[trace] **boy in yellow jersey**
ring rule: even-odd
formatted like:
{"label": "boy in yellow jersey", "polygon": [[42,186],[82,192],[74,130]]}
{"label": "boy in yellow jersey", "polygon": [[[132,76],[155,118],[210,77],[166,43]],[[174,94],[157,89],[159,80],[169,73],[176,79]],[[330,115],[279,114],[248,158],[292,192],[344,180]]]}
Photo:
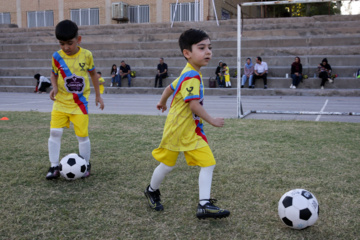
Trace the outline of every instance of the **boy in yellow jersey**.
{"label": "boy in yellow jersey", "polygon": [[104,87],[105,81],[103,77],[102,79],[102,74],[101,72],[97,72],[97,74],[99,81],[99,91],[101,96],[104,92]]}
{"label": "boy in yellow jersey", "polygon": [[225,81],[226,87],[232,88],[231,87],[231,83],[230,79],[229,68],[226,63],[223,63],[222,67],[223,67]]}
{"label": "boy in yellow jersey", "polygon": [[83,177],[87,177],[90,175],[91,165],[89,161],[91,149],[88,134],[88,98],[90,94],[90,87],[88,74],[90,74],[96,95],[95,101],[96,105],[100,104],[100,109],[104,109],[104,104],[99,91],[99,83],[91,52],[78,46],[81,41],[81,36],[78,35],[78,28],[76,24],[69,20],[64,20],[57,24],[55,31],[55,35],[59,42],[61,50],[54,53],[52,57],[52,67],[51,80],[53,88],[50,93],[50,97],[54,102],[51,115],[50,130],[50,137],[48,141],[49,157],[51,165],[45,179],[51,180],[59,177],[59,158],[61,143],[61,139],[64,127],[69,128],[71,122],[73,123],[75,132],[79,143],[79,153],[87,161],[87,171]]}
{"label": "boy in yellow jersey", "polygon": [[184,152],[185,157],[188,165],[200,167],[199,181],[199,202],[196,215],[199,219],[210,218],[221,218],[229,216],[230,212],[214,205],[216,199],[210,199],[211,185],[213,172],[216,162],[210,148],[209,148],[206,136],[203,130],[203,120],[216,127],[222,127],[224,124],[224,118],[212,118],[203,108],[204,90],[203,82],[200,68],[207,65],[212,56],[211,43],[208,35],[201,30],[189,29],[181,34],[179,41],[179,45],[183,55],[188,61],[179,78],[175,80],[165,89],[157,106],[158,110],[166,111],[167,107],[166,103],[168,98],[172,95],[173,96],[169,111],[164,128],[162,140],[159,147],[152,152],[153,157],[160,162],[154,171],[149,185],[146,189],[144,193],[151,208],[157,211],[163,210],[163,206],[161,203],[159,187],[166,175],[174,168],[179,152]]}

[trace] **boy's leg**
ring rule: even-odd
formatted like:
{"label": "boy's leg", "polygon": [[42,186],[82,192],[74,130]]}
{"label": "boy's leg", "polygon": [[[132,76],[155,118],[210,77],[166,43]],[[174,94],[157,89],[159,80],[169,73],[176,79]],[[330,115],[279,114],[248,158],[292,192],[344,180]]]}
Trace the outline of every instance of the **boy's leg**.
{"label": "boy's leg", "polygon": [[89,177],[90,175],[91,165],[90,161],[91,151],[91,145],[90,140],[88,134],[88,128],[89,118],[87,114],[73,114],[75,115],[71,115],[70,120],[74,125],[75,134],[76,134],[79,144],[79,154],[86,160],[87,164],[87,170],[83,177]]}
{"label": "boy's leg", "polygon": [[164,179],[167,174],[172,171],[176,163],[179,152],[171,151],[166,149],[160,148],[156,148],[158,149],[153,150],[152,154],[155,159],[161,163],[155,168],[152,176],[150,184],[146,189],[144,193],[148,201],[149,207],[157,211],[163,210],[163,206],[161,203],[159,186]]}
{"label": "boy's leg", "polygon": [[51,165],[45,178],[49,180],[58,178],[60,176],[59,167],[59,158],[61,145],[61,141],[63,130],[62,128],[51,128],[50,131],[50,136],[48,140],[48,144],[49,158]]}
{"label": "boy's leg", "polygon": [[213,171],[215,167],[215,165],[207,167],[201,167],[201,169],[199,175],[199,202],[202,206],[209,202],[211,190],[212,181]]}

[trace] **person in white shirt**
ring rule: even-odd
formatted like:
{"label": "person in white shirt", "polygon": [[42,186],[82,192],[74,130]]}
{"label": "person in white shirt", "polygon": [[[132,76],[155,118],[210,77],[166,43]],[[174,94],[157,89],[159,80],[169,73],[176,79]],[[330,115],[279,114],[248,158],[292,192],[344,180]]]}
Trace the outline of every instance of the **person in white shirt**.
{"label": "person in white shirt", "polygon": [[34,75],[34,79],[38,80],[37,81],[37,87],[35,91],[36,92],[40,93],[40,94],[44,92],[46,92],[47,88],[49,88],[51,85],[51,81],[47,78],[43,76],[38,73]]}
{"label": "person in white shirt", "polygon": [[262,61],[261,57],[258,56],[256,59],[256,63],[254,68],[253,83],[251,87],[252,88],[256,87],[255,86],[256,79],[261,78],[263,79],[264,85],[264,89],[267,89],[267,79],[268,67],[267,63]]}

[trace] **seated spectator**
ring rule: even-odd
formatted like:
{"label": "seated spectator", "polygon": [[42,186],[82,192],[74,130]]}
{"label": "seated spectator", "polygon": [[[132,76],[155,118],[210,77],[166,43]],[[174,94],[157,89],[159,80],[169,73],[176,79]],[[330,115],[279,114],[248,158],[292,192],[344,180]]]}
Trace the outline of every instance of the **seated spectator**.
{"label": "seated spectator", "polygon": [[131,68],[127,63],[126,65],[125,61],[121,61],[120,72],[120,80],[126,77],[127,77],[128,81],[128,87],[131,87]]}
{"label": "seated spectator", "polygon": [[319,78],[321,78],[322,79],[320,87],[322,88],[320,89],[324,89],[325,82],[328,81],[331,83],[334,81],[331,79],[331,75],[332,69],[328,62],[327,58],[324,58],[320,64],[319,63],[318,68]]}
{"label": "seated spectator", "polygon": [[164,58],[160,58],[159,63],[157,67],[157,70],[158,72],[155,77],[155,89],[157,86],[158,79],[159,81],[159,88],[162,88],[162,80],[168,77],[168,67],[166,63],[164,63]]}
{"label": "seated spectator", "polygon": [[121,83],[119,74],[119,70],[116,65],[117,64],[113,64],[111,70],[111,76],[112,78],[110,87],[116,86],[114,85],[117,84],[119,88],[120,86],[121,88]]}
{"label": "seated spectator", "polygon": [[51,81],[47,78],[43,76],[38,73],[34,75],[34,79],[38,80],[37,81],[37,86],[35,90],[35,92],[38,92],[40,94],[44,92],[46,92],[47,88],[49,88],[51,85]]}
{"label": "seated spectator", "polygon": [[249,88],[251,88],[253,79],[254,69],[254,67],[251,58],[247,58],[244,67],[244,73],[242,77],[241,89],[242,87],[243,89],[246,82],[248,78],[249,80]]}
{"label": "seated spectator", "polygon": [[302,80],[303,76],[302,75],[302,66],[301,61],[299,57],[295,57],[295,61],[292,63],[291,68],[291,72],[292,83],[289,88],[296,89],[298,85]]}
{"label": "seated spectator", "polygon": [[251,87],[254,88],[255,86],[256,79],[261,78],[263,79],[264,85],[264,89],[267,89],[267,79],[268,67],[267,63],[262,61],[261,57],[258,56],[256,59],[256,63],[254,69],[253,82]]}
{"label": "seated spectator", "polygon": [[218,68],[217,66],[215,73],[216,75],[216,79],[219,87],[225,87],[225,82],[223,76],[222,68],[222,64],[223,64],[221,60],[219,62]]}
{"label": "seated spectator", "polygon": [[230,79],[229,68],[226,63],[223,63],[222,66],[224,79],[225,79],[226,88],[229,88],[227,87],[231,88],[231,83]]}

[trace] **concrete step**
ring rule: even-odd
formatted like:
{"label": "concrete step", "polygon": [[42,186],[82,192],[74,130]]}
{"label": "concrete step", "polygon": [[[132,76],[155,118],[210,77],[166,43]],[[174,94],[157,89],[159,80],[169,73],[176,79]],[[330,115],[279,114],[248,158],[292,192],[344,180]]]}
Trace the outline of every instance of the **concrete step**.
{"label": "concrete step", "polygon": [[[355,97],[360,97],[360,89],[296,89],[290,89],[286,88],[278,89],[271,89],[273,88],[264,89],[260,88],[256,89],[250,89],[243,88],[241,91],[241,96],[332,96]],[[111,88],[107,87],[104,92],[107,94],[156,94],[161,95],[164,89],[163,88],[141,87],[130,87],[132,88],[124,87],[119,88],[115,87]],[[224,96],[237,96],[237,88],[205,88],[205,99],[207,95]],[[31,86],[26,87],[22,86],[0,86],[0,92],[23,92],[30,93],[34,92],[35,87]],[[91,88],[92,93],[94,88]]]}
{"label": "concrete step", "polygon": [[[360,82],[357,78],[341,77],[336,78],[334,83],[327,83],[325,87],[332,89],[360,89]],[[36,80],[31,77],[13,77],[0,77],[0,86],[36,86]],[[292,78],[280,78],[268,77],[268,88],[288,88],[292,82]],[[154,77],[137,77],[132,79],[132,87],[154,87]],[[320,87],[321,79],[317,78],[309,78],[303,80],[303,82],[299,84],[298,88],[303,89],[315,89]],[[163,80],[163,86],[169,85],[177,77],[169,77]],[[263,82],[261,78],[255,82],[255,87],[259,88],[263,88]],[[105,80],[105,86],[110,88],[111,77],[103,76]],[[210,77],[204,77],[204,86],[209,88]],[[232,87],[237,87],[237,78],[231,78]],[[121,86],[127,87],[127,79],[122,79]],[[248,81],[245,85],[245,87],[248,87]],[[214,76],[210,78],[214,81]],[[44,75],[45,76],[49,77],[50,76]]]}

